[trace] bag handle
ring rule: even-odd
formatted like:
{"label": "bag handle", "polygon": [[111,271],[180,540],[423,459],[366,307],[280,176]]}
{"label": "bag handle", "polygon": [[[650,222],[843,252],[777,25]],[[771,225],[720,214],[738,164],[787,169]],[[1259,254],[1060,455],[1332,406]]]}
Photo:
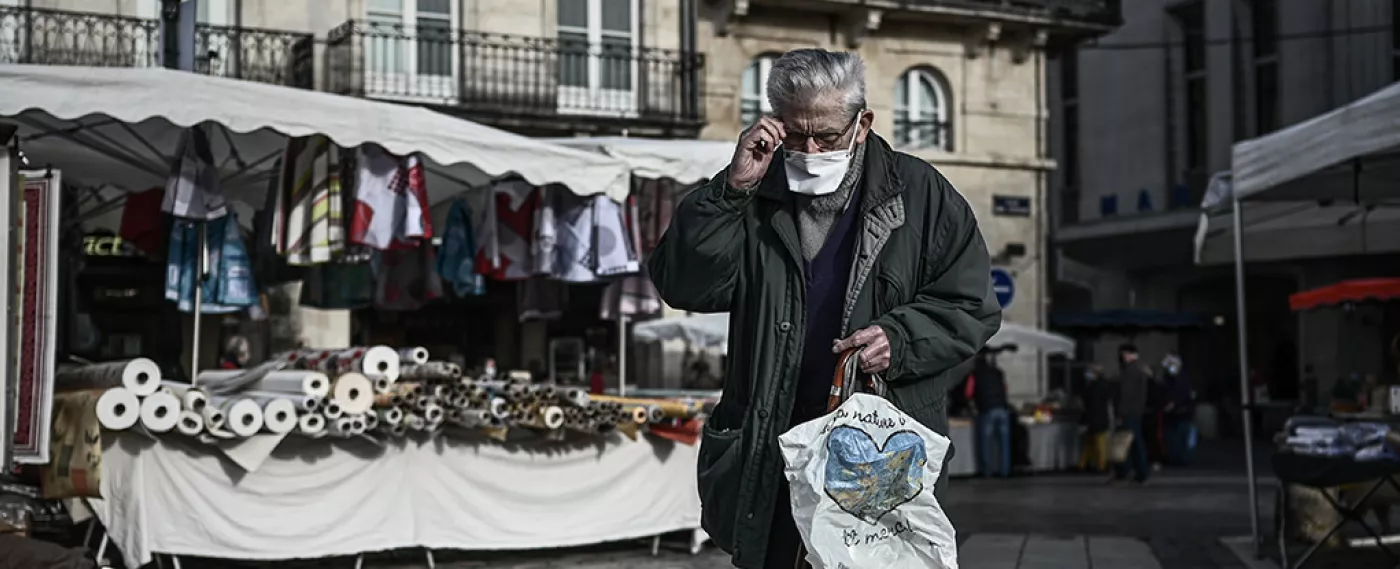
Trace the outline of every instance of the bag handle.
{"label": "bag handle", "polygon": [[[845,351],[839,356],[828,401],[827,412],[832,412],[859,389],[860,365],[860,357],[865,347],[857,347]],[[886,396],[886,386],[884,380],[877,374],[867,374],[865,383],[864,390],[882,397]]]}

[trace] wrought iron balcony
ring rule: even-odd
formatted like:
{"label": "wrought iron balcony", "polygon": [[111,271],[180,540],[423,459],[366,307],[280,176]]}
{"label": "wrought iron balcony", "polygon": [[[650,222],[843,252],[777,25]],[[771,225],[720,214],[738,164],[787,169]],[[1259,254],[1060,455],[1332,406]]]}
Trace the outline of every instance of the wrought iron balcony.
{"label": "wrought iron balcony", "polygon": [[531,135],[550,135],[565,131],[603,133],[628,131],[638,135],[696,135],[704,122],[699,90],[703,55],[638,47],[625,40],[592,44],[565,40],[355,21],[350,21],[331,31],[326,40],[326,90],[341,94],[424,105],[444,112]]}
{"label": "wrought iron balcony", "polygon": [[[118,67],[154,67],[160,64],[160,23],[154,20],[102,14],[40,9],[0,7],[0,63]],[[313,35],[281,31],[199,24],[196,29],[196,71],[207,74],[305,88],[313,88]]]}

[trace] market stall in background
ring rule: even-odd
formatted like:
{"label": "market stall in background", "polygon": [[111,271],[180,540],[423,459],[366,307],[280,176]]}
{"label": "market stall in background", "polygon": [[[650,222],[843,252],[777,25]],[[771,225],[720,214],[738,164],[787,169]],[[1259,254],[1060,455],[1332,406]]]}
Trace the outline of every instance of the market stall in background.
{"label": "market stall in background", "polygon": [[[703,540],[693,473],[705,401],[683,394],[628,399],[604,394],[626,378],[626,318],[654,316],[662,310],[641,271],[640,256],[659,235],[679,182],[634,177],[636,166],[602,153],[524,138],[422,109],[159,69],[0,66],[0,118],[18,125],[11,169],[25,162],[23,203],[53,222],[22,233],[29,292],[18,301],[41,309],[20,321],[19,410],[15,458],[41,467],[47,499],[70,498],[76,520],[94,514],[104,529],[101,550],[114,543],[130,567],[164,554],[247,559],[320,558],[399,548],[530,549],[588,544],[686,531],[692,548]],[[73,261],[74,285],[60,293],[59,258]],[[181,93],[179,106],[149,93]]]}

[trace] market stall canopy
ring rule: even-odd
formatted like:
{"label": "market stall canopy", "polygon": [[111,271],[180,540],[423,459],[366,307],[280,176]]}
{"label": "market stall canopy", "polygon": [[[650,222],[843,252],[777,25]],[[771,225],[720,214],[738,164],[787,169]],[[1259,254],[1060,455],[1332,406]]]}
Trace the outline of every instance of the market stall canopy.
{"label": "market stall canopy", "polygon": [[1400,83],[1396,83],[1343,107],[1264,136],[1235,143],[1232,157],[1233,191],[1241,201],[1300,201],[1333,200],[1363,203],[1400,197],[1400,186],[1394,182],[1400,178]]}
{"label": "market stall canopy", "polygon": [[[1400,252],[1400,204],[1389,206],[1374,204],[1363,206],[1352,203],[1284,202],[1259,202],[1241,208],[1244,224],[1244,258],[1246,262],[1277,261]],[[1194,239],[1195,263],[1199,265],[1229,264],[1234,260],[1232,215],[1228,211],[1219,213],[1202,213]]]}
{"label": "market stall canopy", "polygon": [[132,69],[0,64],[0,119],[20,124],[20,148],[32,167],[62,167],[66,176],[93,187],[115,186],[132,192],[164,185],[184,129],[211,122],[210,141],[227,196],[259,208],[274,166],[289,138],[321,134],[345,148],[374,143],[399,156],[418,153],[427,160],[429,200],[439,204],[463,190],[513,173],[536,185],[561,184],[581,195],[602,194],[621,201],[630,189],[629,165],[609,157],[528,138],[417,107],[158,68]]}
{"label": "market stall canopy", "polygon": [[1322,287],[1292,294],[1289,298],[1290,307],[1295,312],[1330,306],[1354,303],[1400,299],[1400,279],[1392,278],[1379,278],[1377,279],[1362,279],[1345,281]]}
{"label": "market stall canopy", "polygon": [[671,179],[681,184],[692,184],[707,180],[728,166],[735,149],[734,143],[726,141],[672,140],[619,137],[545,139],[549,142],[607,155],[627,163],[635,176],[654,179]]}
{"label": "market stall canopy", "polygon": [[1152,331],[1175,331],[1203,327],[1207,320],[1200,314],[1145,310],[1120,309],[1102,311],[1053,314],[1051,320],[1053,328],[1068,330],[1079,330],[1091,332],[1111,332],[1132,333]]}
{"label": "market stall canopy", "polygon": [[1012,323],[1003,323],[997,333],[987,342],[986,347],[993,349],[1002,349],[1014,346],[1018,348],[1033,348],[1038,349],[1048,354],[1061,354],[1073,356],[1076,345],[1075,340],[1062,335]]}
{"label": "market stall canopy", "polygon": [[632,330],[634,340],[651,342],[671,340],[682,340],[697,348],[727,348],[729,325],[729,315],[725,313],[712,313],[670,317],[637,323]]}

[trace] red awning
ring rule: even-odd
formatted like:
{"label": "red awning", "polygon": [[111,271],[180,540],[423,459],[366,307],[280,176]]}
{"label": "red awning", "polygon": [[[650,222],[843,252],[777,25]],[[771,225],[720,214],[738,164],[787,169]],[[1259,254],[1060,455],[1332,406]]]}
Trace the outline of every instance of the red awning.
{"label": "red awning", "polygon": [[1293,294],[1289,298],[1290,306],[1293,311],[1299,311],[1354,302],[1391,300],[1400,298],[1400,279],[1361,279],[1347,281]]}

